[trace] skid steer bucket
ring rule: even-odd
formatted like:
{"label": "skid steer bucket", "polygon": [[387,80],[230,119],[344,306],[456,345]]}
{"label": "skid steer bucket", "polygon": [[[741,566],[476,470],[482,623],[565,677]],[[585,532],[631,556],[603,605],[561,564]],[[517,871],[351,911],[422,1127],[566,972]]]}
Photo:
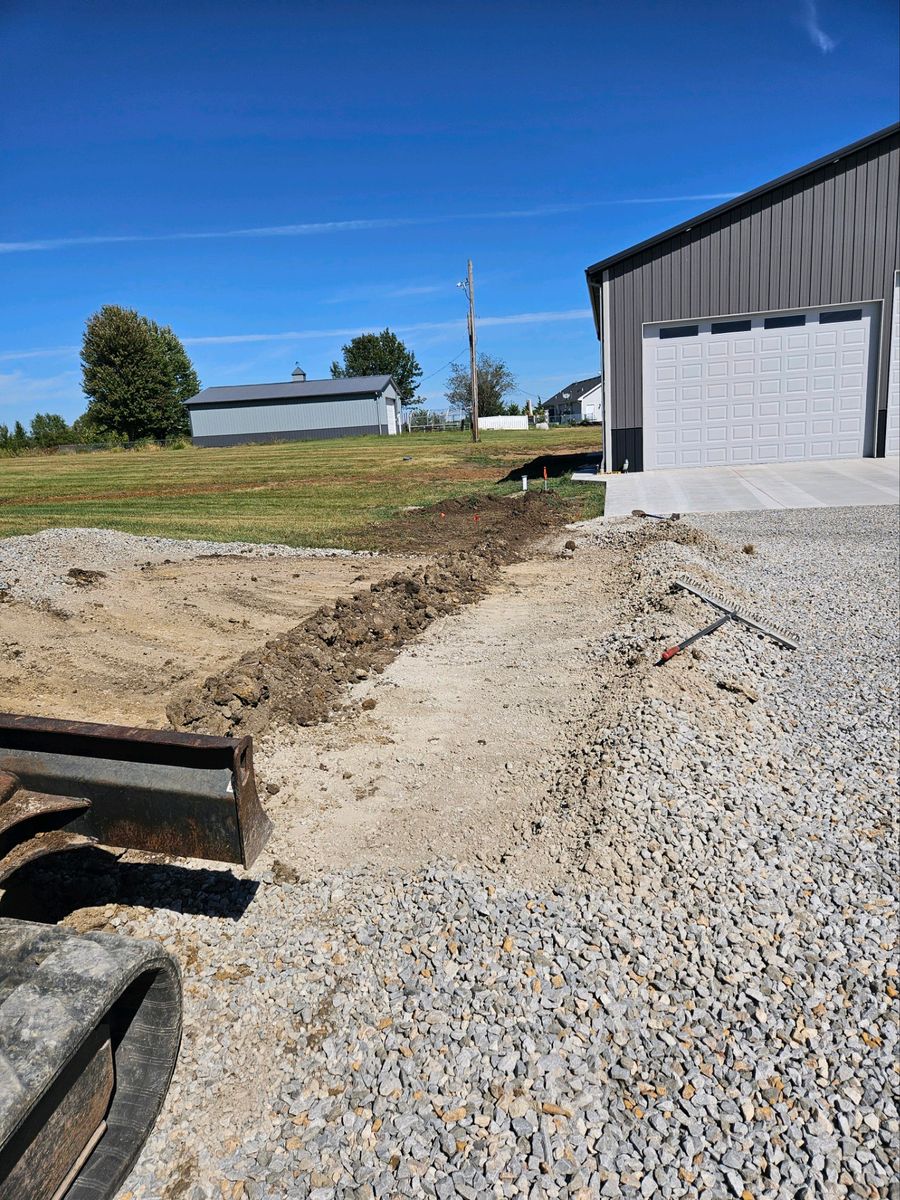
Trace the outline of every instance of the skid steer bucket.
{"label": "skid steer bucket", "polygon": [[160,854],[251,865],[268,839],[271,825],[259,803],[253,770],[251,738],[236,739],[0,713],[0,883],[22,865],[44,855],[93,843]]}
{"label": "skid steer bucket", "polygon": [[[152,944],[101,933],[79,936],[49,926],[0,918],[0,1200],[111,1200],[118,1193],[152,1127],[169,1086],[181,1036],[182,1004],[178,967],[170,953]],[[0,890],[21,866],[43,856],[96,843],[161,854],[251,865],[272,829],[256,795],[251,738],[234,739],[0,714]]]}

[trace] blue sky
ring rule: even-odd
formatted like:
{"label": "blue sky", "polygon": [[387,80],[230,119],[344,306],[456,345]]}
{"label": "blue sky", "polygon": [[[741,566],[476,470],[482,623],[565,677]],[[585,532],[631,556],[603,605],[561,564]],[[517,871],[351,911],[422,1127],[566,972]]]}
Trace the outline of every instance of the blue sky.
{"label": "blue sky", "polygon": [[582,272],[591,262],[898,119],[898,18],[895,0],[757,0],[753,3],[543,2],[372,3],[126,3],[0,1],[0,423],[51,410],[73,419],[84,407],[77,354],[85,319],[104,302],[132,306],[177,330],[206,385],[287,379],[296,360],[320,378],[353,332],[391,326],[413,347],[424,369],[423,392],[440,407],[447,362],[465,352],[464,300],[454,285],[474,258],[482,350],[505,358],[526,392],[546,397],[568,381],[596,373],[599,359]]}

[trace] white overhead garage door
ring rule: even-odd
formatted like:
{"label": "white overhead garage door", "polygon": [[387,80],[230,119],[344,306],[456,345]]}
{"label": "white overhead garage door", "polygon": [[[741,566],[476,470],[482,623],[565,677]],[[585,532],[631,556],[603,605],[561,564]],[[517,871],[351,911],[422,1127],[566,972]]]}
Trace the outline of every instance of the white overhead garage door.
{"label": "white overhead garage door", "polygon": [[885,455],[900,455],[900,271],[895,276],[891,335],[888,398]]}
{"label": "white overhead garage door", "polygon": [[644,469],[860,457],[873,451],[874,370],[871,331],[878,307],[866,305],[653,324],[644,327],[643,350]]}

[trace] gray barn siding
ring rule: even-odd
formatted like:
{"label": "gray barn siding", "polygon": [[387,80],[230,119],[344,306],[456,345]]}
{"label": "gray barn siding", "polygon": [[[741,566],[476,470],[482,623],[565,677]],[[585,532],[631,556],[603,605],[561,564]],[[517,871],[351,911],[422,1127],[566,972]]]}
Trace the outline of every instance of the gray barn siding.
{"label": "gray barn siding", "polygon": [[893,274],[900,264],[900,134],[895,133],[702,222],[605,269],[601,279],[608,284],[610,345],[604,348],[604,374],[608,384],[613,448],[612,469],[621,468],[623,457],[629,457],[632,468],[641,467],[642,323],[876,300],[882,300],[877,407],[886,410]]}
{"label": "gray barn siding", "polygon": [[385,398],[383,394],[377,400],[371,396],[329,401],[320,400],[270,401],[250,401],[227,404],[194,405],[191,409],[192,434],[199,444],[233,444],[232,439],[266,441],[278,440],[278,435],[297,437],[341,436],[354,431],[365,433],[378,432],[379,422],[383,433],[388,430]]}

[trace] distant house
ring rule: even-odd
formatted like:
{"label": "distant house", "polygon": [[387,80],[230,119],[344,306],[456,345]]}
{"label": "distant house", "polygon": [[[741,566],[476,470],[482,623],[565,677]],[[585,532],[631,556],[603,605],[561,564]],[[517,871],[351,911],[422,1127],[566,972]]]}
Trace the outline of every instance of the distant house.
{"label": "distant house", "polygon": [[551,397],[546,403],[548,419],[551,423],[567,424],[583,422],[600,422],[602,417],[602,379],[600,375],[579,381],[575,381]]}
{"label": "distant house", "polygon": [[398,392],[389,375],[334,379],[308,380],[302,368],[296,367],[289,382],[206,388],[187,401],[193,443],[202,446],[225,446],[250,443],[321,439],[370,434],[393,435],[399,433],[401,404]]}

